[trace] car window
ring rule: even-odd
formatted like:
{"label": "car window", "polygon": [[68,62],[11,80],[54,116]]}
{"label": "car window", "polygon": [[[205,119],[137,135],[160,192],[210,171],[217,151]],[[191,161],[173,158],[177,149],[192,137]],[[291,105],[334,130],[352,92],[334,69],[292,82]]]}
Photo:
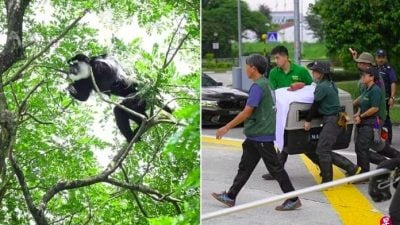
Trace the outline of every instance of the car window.
{"label": "car window", "polygon": [[203,74],[202,77],[202,86],[204,87],[215,86],[219,86],[219,83],[207,75]]}

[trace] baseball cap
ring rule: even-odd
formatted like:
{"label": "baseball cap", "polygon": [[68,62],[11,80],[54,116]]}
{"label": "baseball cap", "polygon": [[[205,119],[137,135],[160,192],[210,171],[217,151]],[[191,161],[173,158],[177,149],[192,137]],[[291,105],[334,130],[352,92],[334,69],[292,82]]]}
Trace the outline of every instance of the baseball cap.
{"label": "baseball cap", "polygon": [[361,69],[361,71],[367,74],[369,74],[377,78],[379,77],[379,72],[377,68],[372,66],[370,67],[365,68],[367,69]]}
{"label": "baseball cap", "polygon": [[308,64],[307,67],[308,68],[311,70],[317,71],[323,74],[326,74],[330,72],[330,66],[329,62],[323,61],[315,61]]}
{"label": "baseball cap", "polygon": [[361,53],[357,59],[355,59],[356,62],[363,63],[368,63],[374,66],[377,64],[375,64],[375,60],[371,53],[366,52],[362,52],[364,53]]}
{"label": "baseball cap", "polygon": [[376,52],[376,56],[386,56],[386,52],[382,49],[378,49]]}

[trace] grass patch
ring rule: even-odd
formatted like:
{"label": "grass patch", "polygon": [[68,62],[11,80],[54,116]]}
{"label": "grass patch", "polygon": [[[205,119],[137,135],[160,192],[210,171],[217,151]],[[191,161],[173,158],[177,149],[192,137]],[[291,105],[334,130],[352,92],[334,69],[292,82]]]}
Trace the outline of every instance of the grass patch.
{"label": "grass patch", "polygon": [[[358,87],[358,80],[353,80],[355,81],[348,81],[336,82],[338,88],[342,89],[350,93],[353,99],[357,98],[360,95]],[[392,123],[400,124],[400,107],[399,103],[400,93],[400,84],[397,84],[396,89],[397,90],[396,95],[396,102],[393,108],[390,109],[390,116]]]}
{"label": "grass patch", "polygon": [[[256,42],[254,43],[243,43],[243,49],[244,55],[247,55],[255,53],[264,53],[264,51],[269,52],[276,46],[278,45],[282,45],[288,48],[289,53],[289,57],[293,60],[294,54],[294,43],[270,43]],[[303,43],[303,48],[302,59],[327,59],[327,51],[324,43]],[[237,46],[234,46],[234,49],[237,49]]]}

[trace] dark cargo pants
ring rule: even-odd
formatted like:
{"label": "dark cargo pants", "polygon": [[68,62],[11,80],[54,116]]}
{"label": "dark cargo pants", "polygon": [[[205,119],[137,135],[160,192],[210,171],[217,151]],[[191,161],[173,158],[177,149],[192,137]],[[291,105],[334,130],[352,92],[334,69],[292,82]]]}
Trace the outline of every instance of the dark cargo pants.
{"label": "dark cargo pants", "polygon": [[287,192],[294,191],[294,188],[289,178],[287,173],[284,169],[282,164],[278,158],[278,154],[274,146],[273,142],[260,142],[252,141],[247,139],[242,143],[243,153],[239,165],[239,169],[232,185],[227,193],[230,198],[235,199],[238,194],[249,178],[261,158],[270,173],[278,182],[282,191],[285,193]]}
{"label": "dark cargo pants", "polygon": [[357,126],[356,127],[357,131],[357,135],[355,143],[355,151],[357,155],[357,165],[361,167],[362,171],[360,172],[368,172],[370,168],[369,161],[369,150],[373,145],[374,134],[373,133],[373,125],[359,125]]}
{"label": "dark cargo pants", "polygon": [[316,150],[316,154],[318,155],[320,167],[322,175],[322,182],[327,182],[331,181],[333,176],[332,167],[332,150],[337,138],[340,133],[340,129],[341,129],[337,123],[338,119],[338,115],[334,115],[330,116],[323,116],[323,127],[320,133],[318,142]]}

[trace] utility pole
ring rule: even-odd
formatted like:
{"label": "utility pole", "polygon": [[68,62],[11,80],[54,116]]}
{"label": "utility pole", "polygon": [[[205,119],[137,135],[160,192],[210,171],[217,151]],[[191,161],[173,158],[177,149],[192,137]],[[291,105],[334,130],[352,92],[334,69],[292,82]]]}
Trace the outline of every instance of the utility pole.
{"label": "utility pole", "polygon": [[299,0],[294,0],[294,40],[294,60],[296,64],[300,64],[300,47],[301,49],[300,40],[300,27],[299,4]]}
{"label": "utility pole", "polygon": [[238,12],[237,10],[238,18],[238,58],[239,66],[237,67],[241,67],[242,66],[241,62],[242,50],[242,41],[241,36],[242,32],[241,25],[241,15],[240,0],[237,0],[237,4]]}

